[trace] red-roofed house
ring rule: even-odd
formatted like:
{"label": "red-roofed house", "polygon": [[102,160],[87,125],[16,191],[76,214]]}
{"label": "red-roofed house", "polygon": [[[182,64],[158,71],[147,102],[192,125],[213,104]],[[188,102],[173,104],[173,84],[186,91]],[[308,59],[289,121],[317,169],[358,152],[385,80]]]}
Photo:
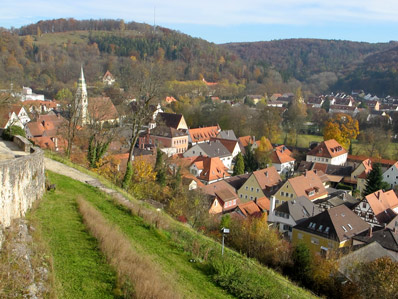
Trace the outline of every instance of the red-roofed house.
{"label": "red-roofed house", "polygon": [[382,226],[389,223],[393,218],[397,216],[398,210],[398,199],[394,191],[392,190],[384,192],[383,190],[380,190],[368,195],[355,207],[354,211],[364,220],[373,226]]}
{"label": "red-roofed house", "polygon": [[219,133],[222,129],[217,125],[218,126],[213,126],[198,128],[189,129],[188,131],[189,137],[188,137],[190,145],[197,145],[195,144],[206,142],[211,140],[211,138],[215,138]]}
{"label": "red-roofed house", "polygon": [[362,194],[366,187],[365,185],[367,176],[370,171],[372,170],[372,163],[370,159],[365,159],[367,160],[362,161],[354,170],[351,174],[351,183],[355,183],[356,181],[357,187],[357,188],[360,192]]}
{"label": "red-roofed house", "polygon": [[119,120],[119,115],[114,105],[109,97],[98,97],[94,98],[89,98],[88,105],[88,118],[90,122],[98,123],[102,124],[106,122],[111,123],[117,123]]}
{"label": "red-roofed house", "polygon": [[221,161],[219,157],[213,157],[201,156],[196,158],[190,167],[190,172],[203,182],[205,184],[210,184],[218,181],[230,176],[228,172],[228,168],[224,166],[223,162]]}
{"label": "red-roofed house", "polygon": [[30,121],[30,119],[26,111],[22,106],[16,105],[7,105],[0,107],[0,127],[5,129],[10,126],[18,126],[22,128]]}
{"label": "red-roofed house", "polygon": [[294,169],[295,159],[290,155],[292,155],[291,151],[286,148],[286,146],[282,145],[277,147],[271,152],[271,158],[273,166],[275,167],[279,174],[285,175],[289,175],[293,173]]}
{"label": "red-roofed house", "polygon": [[115,81],[116,81],[114,77],[110,72],[111,71],[107,70],[102,79],[103,83],[110,86],[111,84],[112,86]]}
{"label": "red-roofed house", "polygon": [[308,152],[306,159],[307,162],[314,162],[335,165],[344,165],[347,160],[347,152],[335,139],[329,139],[331,140],[324,141],[320,143],[315,148]]}

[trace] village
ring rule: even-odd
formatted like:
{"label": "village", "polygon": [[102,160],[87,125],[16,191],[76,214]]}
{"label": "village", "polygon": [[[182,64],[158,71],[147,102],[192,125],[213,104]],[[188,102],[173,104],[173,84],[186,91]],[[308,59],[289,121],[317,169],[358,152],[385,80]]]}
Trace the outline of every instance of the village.
{"label": "village", "polygon": [[[334,252],[344,253],[339,262],[339,271],[345,280],[350,280],[350,261],[360,258],[362,262],[370,262],[381,257],[387,257],[398,262],[398,198],[396,193],[398,182],[398,161],[383,158],[352,154],[351,142],[358,136],[359,128],[350,138],[342,139],[341,130],[332,138],[311,142],[305,148],[294,143],[282,144],[263,136],[258,137],[251,135],[239,136],[234,130],[221,128],[217,119],[213,119],[215,125],[192,128],[188,126],[183,114],[172,112],[169,107],[179,100],[170,95],[157,102],[151,102],[138,128],[130,128],[129,116],[143,112],[139,99],[131,98],[127,103],[130,112],[118,110],[109,96],[89,96],[82,66],[74,98],[66,105],[64,99],[46,100],[43,95],[33,93],[31,88],[23,87],[22,92],[11,94],[19,100],[2,107],[1,127],[5,132],[12,127],[20,127],[29,140],[39,147],[52,153],[67,154],[82,164],[98,170],[110,178],[118,176],[119,181],[128,170],[129,164],[139,162],[149,166],[157,180],[161,181],[158,163],[162,155],[165,174],[173,177],[180,176],[183,189],[200,193],[201,203],[197,208],[204,209],[212,217],[238,219],[259,219],[292,245],[305,244],[312,254],[326,258]],[[393,125],[393,112],[398,111],[398,99],[388,97],[381,99],[358,90],[349,95],[341,93],[305,98],[298,94],[248,95],[241,101],[224,100],[214,96],[212,90],[218,83],[201,80],[208,91],[205,95],[210,103],[220,103],[233,107],[248,106],[255,110],[257,104],[282,117],[295,105],[301,109],[319,109],[336,123],[344,124],[367,111],[363,122]],[[112,86],[116,80],[108,70],[101,80],[104,86]],[[187,214],[173,215],[183,222],[187,222]],[[163,209],[167,203],[158,199],[157,205]],[[307,121],[306,126],[312,128],[315,122]],[[130,138],[132,130],[136,130],[136,138]],[[95,154],[90,153],[93,147],[97,148]]]}

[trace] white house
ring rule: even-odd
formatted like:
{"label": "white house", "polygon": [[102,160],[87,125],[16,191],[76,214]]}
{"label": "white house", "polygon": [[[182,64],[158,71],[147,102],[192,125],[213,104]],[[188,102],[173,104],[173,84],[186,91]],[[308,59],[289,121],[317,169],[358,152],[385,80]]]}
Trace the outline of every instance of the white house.
{"label": "white house", "polygon": [[295,160],[291,155],[292,155],[291,150],[287,149],[285,145],[281,145],[281,146],[276,147],[272,153],[271,154],[272,165],[276,168],[277,172],[282,175],[288,175],[293,174],[294,170]]}
{"label": "white house", "polygon": [[391,187],[392,188],[397,185],[398,185],[398,162],[396,162],[396,163],[386,170],[383,174],[383,181],[387,182]]}
{"label": "white house", "polygon": [[231,169],[232,162],[233,158],[231,153],[220,141],[217,140],[213,141],[197,144],[186,151],[183,155],[185,157],[203,156],[207,156],[212,158],[214,157],[218,157],[228,169]]}
{"label": "white house", "polygon": [[306,162],[314,162],[335,165],[345,165],[347,159],[348,153],[335,139],[331,139],[326,141],[321,142],[320,144],[310,151],[308,153],[306,157]]}
{"label": "white house", "polygon": [[31,88],[27,87],[23,87],[22,92],[21,101],[32,100],[38,100],[43,101],[45,100],[44,95],[38,94],[33,93]]}

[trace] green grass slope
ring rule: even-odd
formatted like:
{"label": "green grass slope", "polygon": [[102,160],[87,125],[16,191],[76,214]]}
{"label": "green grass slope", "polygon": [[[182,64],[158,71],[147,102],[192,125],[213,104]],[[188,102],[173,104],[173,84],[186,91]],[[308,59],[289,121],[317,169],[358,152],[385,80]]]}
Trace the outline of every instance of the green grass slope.
{"label": "green grass slope", "polygon": [[95,188],[54,173],[48,172],[50,182],[57,185],[55,192],[50,192],[45,195],[38,209],[33,212],[31,217],[40,222],[43,236],[50,245],[54,266],[55,277],[61,298],[104,298],[112,296],[115,286],[115,277],[97,248],[96,242],[87,234],[76,206],[76,198],[82,198],[89,202],[111,223],[117,226],[128,238],[135,249],[151,259],[161,267],[164,276],[171,278],[175,281],[179,292],[186,298],[233,298],[232,293],[244,296],[244,288],[253,288],[257,290],[256,285],[266,287],[270,298],[280,298],[289,294],[290,298],[310,298],[311,294],[293,284],[275,272],[260,265],[232,251],[227,250],[227,258],[231,261],[235,260],[241,269],[245,269],[244,275],[238,274],[240,281],[226,280],[238,285],[224,285],[222,279],[231,279],[226,277],[216,280],[209,263],[203,262],[190,263],[193,253],[191,242],[197,242],[198,246],[205,244],[210,251],[219,251],[219,244],[170,219],[170,224],[168,228],[163,230],[157,229],[123,207],[116,205],[114,201]]}

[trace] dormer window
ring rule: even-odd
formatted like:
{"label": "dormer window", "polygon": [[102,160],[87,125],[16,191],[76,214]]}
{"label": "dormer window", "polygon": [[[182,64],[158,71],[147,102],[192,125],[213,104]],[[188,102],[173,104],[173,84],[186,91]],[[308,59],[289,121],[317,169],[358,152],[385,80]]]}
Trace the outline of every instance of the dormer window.
{"label": "dormer window", "polygon": [[342,227],[345,233],[346,232],[349,231],[344,227],[346,226],[342,226]]}

